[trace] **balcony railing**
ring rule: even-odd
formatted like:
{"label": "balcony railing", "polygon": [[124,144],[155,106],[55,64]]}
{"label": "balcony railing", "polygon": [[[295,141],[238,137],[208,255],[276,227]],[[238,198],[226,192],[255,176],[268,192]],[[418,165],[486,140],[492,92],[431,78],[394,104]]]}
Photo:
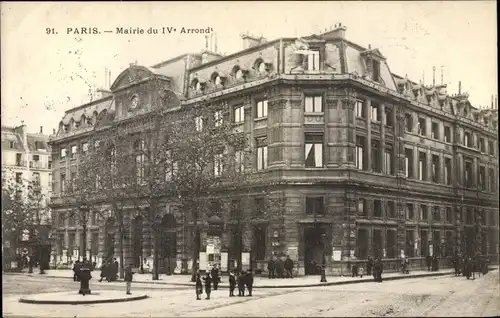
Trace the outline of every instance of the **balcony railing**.
{"label": "balcony railing", "polygon": [[31,161],[29,162],[29,166],[30,168],[39,169],[48,169],[48,167],[47,163],[42,162],[38,161]]}
{"label": "balcony railing", "polygon": [[16,166],[25,167],[26,165],[26,160],[16,160],[15,166],[16,164]]}

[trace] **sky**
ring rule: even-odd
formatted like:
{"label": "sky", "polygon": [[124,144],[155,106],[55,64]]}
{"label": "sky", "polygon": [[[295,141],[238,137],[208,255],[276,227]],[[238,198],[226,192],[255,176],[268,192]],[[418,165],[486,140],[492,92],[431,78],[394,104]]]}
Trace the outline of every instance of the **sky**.
{"label": "sky", "polygon": [[496,1],[447,1],[329,2],[325,1],[255,2],[6,2],[0,3],[1,19],[1,125],[15,126],[24,121],[30,132],[38,132],[42,125],[45,133],[51,133],[58,125],[65,111],[89,101],[88,90],[105,86],[105,68],[111,69],[111,82],[132,63],[149,66],[187,52],[199,53],[205,46],[204,34],[179,34],[131,35],[110,33],[92,34],[67,34],[67,28],[95,27],[102,31],[114,30],[118,27],[147,28],[175,27],[178,31],[182,28],[212,28],[217,35],[218,51],[230,54],[241,49],[240,34],[245,32],[271,39],[317,34],[339,22],[347,27],[346,39],[366,47],[378,48],[386,58],[392,72],[417,82],[425,77],[425,84],[431,84],[434,65],[436,83],[441,83],[441,69],[450,94],[458,92],[458,82],[462,81],[462,92],[468,92],[473,106],[490,107],[492,94],[497,94],[497,52]]}

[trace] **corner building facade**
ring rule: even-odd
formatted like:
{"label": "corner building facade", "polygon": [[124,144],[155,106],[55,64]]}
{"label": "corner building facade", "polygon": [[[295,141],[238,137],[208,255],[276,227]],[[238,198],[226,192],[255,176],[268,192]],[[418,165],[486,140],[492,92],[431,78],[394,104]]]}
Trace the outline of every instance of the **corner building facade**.
{"label": "corner building facade", "polygon": [[[200,269],[215,261],[225,270],[237,259],[246,267],[266,269],[267,262],[272,256],[291,255],[299,274],[313,274],[325,256],[328,274],[345,273],[354,260],[366,260],[367,256],[380,257],[388,263],[387,270],[397,269],[401,255],[408,256],[417,265],[428,255],[451,256],[454,252],[487,254],[496,260],[498,253],[498,125],[496,101],[486,110],[471,106],[466,93],[448,95],[446,85],[424,85],[391,73],[386,59],[378,49],[366,49],[345,38],[346,27],[339,27],[322,34],[299,38],[284,38],[271,41],[244,36],[245,50],[226,56],[208,51],[197,54],[186,54],[150,67],[131,65],[117,77],[104,97],[94,102],[67,111],[52,142],[55,186],[52,204],[54,213],[64,213],[64,184],[77,169],[79,157],[84,153],[89,136],[96,127],[105,127],[109,121],[133,122],[143,112],[147,112],[151,99],[148,81],[159,77],[171,99],[171,111],[206,101],[224,104],[235,130],[247,134],[256,154],[245,163],[256,168],[262,179],[279,185],[267,190],[273,196],[284,198],[285,213],[280,220],[262,219],[258,205],[267,198],[229,193],[222,196],[221,231],[215,235],[208,228],[209,215],[203,215],[205,227],[201,234]],[[191,269],[194,223],[182,222],[184,215],[175,206],[175,202],[165,198],[164,208],[156,212],[163,217],[167,240],[156,248],[170,251],[161,261],[162,267],[178,272]],[[140,262],[150,262],[155,247],[150,238],[150,225],[131,211],[127,219],[129,233],[125,235],[124,259],[139,266]],[[90,255],[98,259],[118,253],[116,230],[92,216],[87,237]],[[81,229],[69,220],[57,221],[60,240],[53,252],[61,263],[64,251],[78,250]],[[239,232],[234,226],[234,215],[244,215],[248,221]]]}

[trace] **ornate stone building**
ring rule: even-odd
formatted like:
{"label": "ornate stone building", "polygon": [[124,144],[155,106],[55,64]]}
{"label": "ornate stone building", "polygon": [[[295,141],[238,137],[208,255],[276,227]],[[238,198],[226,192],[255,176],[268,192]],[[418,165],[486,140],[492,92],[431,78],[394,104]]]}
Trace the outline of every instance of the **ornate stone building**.
{"label": "ornate stone building", "polygon": [[[203,259],[199,265],[203,268],[206,262],[219,261],[224,270],[241,252],[243,265],[263,268],[272,255],[289,255],[296,261],[299,274],[314,273],[314,262],[321,263],[325,254],[329,274],[346,270],[346,261],[375,255],[395,264],[402,253],[417,261],[430,254],[449,256],[455,250],[472,253],[473,248],[491,256],[498,254],[498,125],[496,101],[486,110],[472,106],[466,93],[448,94],[446,85],[425,85],[391,73],[386,59],[378,49],[365,48],[345,38],[346,27],[340,25],[327,33],[299,38],[283,38],[271,41],[244,35],[245,50],[226,56],[208,51],[197,54],[186,54],[150,67],[131,65],[117,77],[106,96],[94,102],[68,110],[62,120],[57,134],[52,140],[55,188],[52,203],[54,211],[63,212],[66,208],[59,197],[64,191],[64,184],[78,164],[80,154],[88,147],[88,136],[102,120],[130,121],[151,103],[147,84],[154,78],[160,79],[173,100],[172,111],[209,99],[226,104],[235,129],[247,134],[256,152],[250,163],[265,180],[281,182],[271,192],[285,198],[285,213],[280,221],[265,221],[258,216],[263,199],[257,195],[241,198],[235,195],[223,199],[226,214],[218,221],[223,231],[214,238],[207,225],[201,236]],[[165,200],[165,208],[156,212],[164,218],[163,228],[170,238],[171,263],[179,272],[182,261],[191,259],[192,234],[182,221],[183,215]],[[149,259],[153,253],[149,235],[150,227],[131,212],[125,256],[127,260]],[[104,222],[92,219],[88,237],[91,255],[105,256],[108,247],[118,240]],[[59,258],[63,251],[79,246],[79,230],[69,220],[58,224],[60,241],[55,251]],[[234,215],[246,215],[248,219],[240,236],[231,226]]]}

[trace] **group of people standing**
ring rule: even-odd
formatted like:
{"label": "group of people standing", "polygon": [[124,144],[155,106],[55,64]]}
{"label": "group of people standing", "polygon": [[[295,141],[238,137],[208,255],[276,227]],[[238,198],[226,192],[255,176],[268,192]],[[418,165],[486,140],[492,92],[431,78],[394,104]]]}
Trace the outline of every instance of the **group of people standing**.
{"label": "group of people standing", "polygon": [[439,269],[439,260],[437,256],[436,255],[432,256],[428,255],[427,257],[426,255],[426,265],[428,269],[428,271],[438,271]]}
{"label": "group of people standing", "polygon": [[276,278],[293,278],[293,272],[294,264],[292,260],[291,260],[289,256],[288,255],[284,261],[280,258],[279,257],[276,261],[274,258],[268,261],[268,275],[269,279]]}
{"label": "group of people standing", "polygon": [[89,262],[85,256],[81,262],[78,258],[73,265],[73,280],[79,282],[81,279],[81,275],[82,269],[83,267],[87,268],[91,271],[93,271],[96,266],[96,262],[91,263],[90,260]]}
{"label": "group of people standing", "polygon": [[482,274],[484,275],[488,273],[489,259],[488,257],[479,255],[475,257],[454,255],[451,261],[454,267],[455,272],[455,276],[460,276],[461,274],[468,279],[472,278],[475,279],[475,273]]}
{"label": "group of people standing", "polygon": [[[229,276],[229,296],[231,297],[235,296],[234,293],[236,286],[238,287],[238,296],[245,296],[245,286],[248,291],[248,296],[252,296],[253,284],[254,281],[252,271],[240,271],[236,273],[234,271],[230,271]],[[201,273],[199,271],[196,275],[196,299],[201,301],[201,296],[203,292],[203,285],[205,288],[206,297],[205,299],[209,300],[211,293],[213,284],[213,290],[218,290],[218,285],[221,281],[219,269],[215,266],[209,271],[207,271],[204,277],[201,277]]]}
{"label": "group of people standing", "polygon": [[116,281],[118,278],[119,264],[116,258],[112,261],[105,260],[101,266],[101,271],[100,278],[99,282],[100,282],[104,279],[109,282]]}
{"label": "group of people standing", "polygon": [[[382,282],[383,264],[380,257],[379,257],[374,260],[370,257],[368,257],[366,264],[366,273],[368,276],[373,275],[375,281],[378,282]],[[351,268],[352,270],[352,277],[356,277],[360,276],[362,278],[364,274],[364,268],[362,264],[355,263]]]}

